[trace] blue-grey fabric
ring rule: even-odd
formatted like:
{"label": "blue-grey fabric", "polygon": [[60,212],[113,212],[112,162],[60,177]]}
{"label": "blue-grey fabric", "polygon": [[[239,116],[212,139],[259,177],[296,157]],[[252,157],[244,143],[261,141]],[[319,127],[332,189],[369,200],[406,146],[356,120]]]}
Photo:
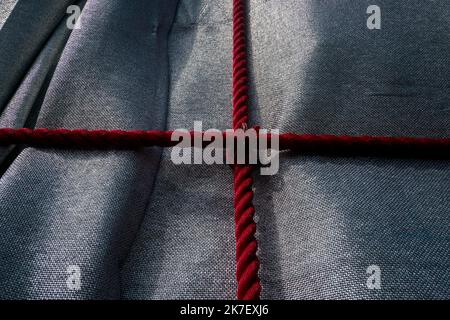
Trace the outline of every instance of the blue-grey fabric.
{"label": "blue-grey fabric", "polygon": [[[170,149],[149,148],[135,151],[79,151],[10,147],[0,149],[0,298],[48,299],[53,298],[84,299],[234,299],[236,290],[232,180],[231,169],[224,165],[175,165],[170,158]],[[63,0],[0,0],[0,127],[162,129],[192,128],[194,121],[201,120],[204,128],[226,129],[231,127],[232,0]],[[330,158],[283,152],[280,158],[280,170],[275,176],[255,176],[255,188],[262,299],[444,299],[450,297],[450,161],[373,158]],[[364,135],[450,137],[450,3],[445,0],[428,1],[350,0],[248,0],[251,102],[251,122],[264,128],[295,132]],[[375,4],[381,8],[382,22],[380,31],[366,28],[367,6]],[[68,30],[66,8],[74,3],[82,8],[81,29]],[[372,290],[367,287],[367,268],[373,264],[381,268],[381,289]],[[68,266],[80,266],[81,285],[78,291],[68,286]]]}

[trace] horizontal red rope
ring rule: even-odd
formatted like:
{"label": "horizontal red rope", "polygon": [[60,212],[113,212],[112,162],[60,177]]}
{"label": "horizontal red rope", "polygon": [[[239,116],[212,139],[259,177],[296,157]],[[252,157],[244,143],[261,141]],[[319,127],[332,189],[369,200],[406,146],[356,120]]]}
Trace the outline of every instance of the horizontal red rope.
{"label": "horizontal red rope", "polygon": [[429,158],[446,159],[450,158],[450,138],[432,138],[410,137],[361,136],[314,135],[302,134],[286,133],[279,136],[280,142],[280,150],[293,150],[298,151],[304,154],[339,155],[348,156],[371,156],[425,158]]}
{"label": "horizontal red rope", "polygon": [[22,128],[18,129],[0,128],[0,145],[21,144],[38,147],[94,149],[108,149],[121,148],[132,149],[142,147],[158,146],[163,147],[168,147],[176,145],[177,141],[171,141],[172,131],[164,131],[152,130],[148,131],[140,130],[132,130],[128,131],[120,130],[109,130],[61,129],[47,129],[43,128],[33,129]]}
{"label": "horizontal red rope", "polygon": [[[367,154],[384,156],[401,155],[419,158],[426,157],[450,158],[450,138],[387,137],[379,136],[353,136],[317,135],[286,133],[278,134],[280,150],[295,150],[303,153],[363,155]],[[165,147],[171,147],[179,143],[171,140],[173,131],[146,130],[132,130],[128,131],[120,130],[50,129],[41,128],[35,129],[19,128],[21,129],[0,128],[0,145],[6,145],[21,144],[34,147],[94,149],[131,149],[154,146]],[[190,132],[191,137],[201,137],[204,133],[198,132]],[[260,135],[260,137],[267,137],[270,141],[275,135]],[[222,132],[225,139],[226,133]],[[203,146],[208,145],[204,142]]]}

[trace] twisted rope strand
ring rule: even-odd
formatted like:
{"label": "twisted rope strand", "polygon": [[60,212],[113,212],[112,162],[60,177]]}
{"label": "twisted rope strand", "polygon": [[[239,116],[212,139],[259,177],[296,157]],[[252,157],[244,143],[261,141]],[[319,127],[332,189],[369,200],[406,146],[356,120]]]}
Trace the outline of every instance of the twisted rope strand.
{"label": "twisted rope strand", "polygon": [[[352,136],[318,135],[287,133],[276,135],[270,134],[258,136],[259,139],[266,139],[270,142],[275,137],[279,139],[279,150],[291,150],[306,154],[331,155],[349,155],[356,156],[363,155],[391,157],[396,156],[415,158],[450,158],[450,138],[396,137],[372,136]],[[16,144],[22,144],[32,147],[94,149],[132,149],[155,146],[164,147],[172,147],[180,142],[170,140],[174,131],[144,130],[132,130],[128,131],[117,130],[53,129],[39,128],[35,129],[21,128],[17,129],[11,128],[0,128],[0,146],[6,146]],[[195,136],[203,137],[204,133],[190,131],[192,147]],[[227,134],[223,131],[224,147]],[[206,146],[212,142],[204,142],[202,147]]]}
{"label": "twisted rope strand", "polygon": [[[252,166],[245,164],[237,164],[233,166],[234,180],[234,193],[236,252],[237,297],[240,300],[254,300],[259,299],[261,290],[260,280],[258,275],[259,267],[259,260],[257,256],[258,245],[255,237],[256,229],[256,224],[253,218],[255,213],[253,202],[253,192],[252,187],[253,183],[252,170]],[[245,17],[245,0],[233,0],[233,97],[232,101],[233,105],[233,129],[246,129],[248,126],[248,84],[246,32]]]}

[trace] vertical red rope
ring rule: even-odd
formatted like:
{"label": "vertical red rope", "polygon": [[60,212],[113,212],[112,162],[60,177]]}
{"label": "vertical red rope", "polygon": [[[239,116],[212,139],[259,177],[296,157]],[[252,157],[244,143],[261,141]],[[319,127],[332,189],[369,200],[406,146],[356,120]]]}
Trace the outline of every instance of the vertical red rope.
{"label": "vertical red rope", "polygon": [[[236,273],[238,285],[237,294],[237,299],[250,300],[259,299],[261,289],[260,280],[258,275],[259,265],[259,261],[257,255],[257,242],[255,237],[256,225],[253,219],[255,211],[252,201],[253,197],[252,184],[253,186],[252,169],[251,165],[236,165],[233,167],[234,173],[234,194],[236,249],[236,254],[237,268]],[[245,14],[245,0],[233,0],[233,128],[237,129],[241,128],[246,129],[248,125],[248,83],[246,35]]]}

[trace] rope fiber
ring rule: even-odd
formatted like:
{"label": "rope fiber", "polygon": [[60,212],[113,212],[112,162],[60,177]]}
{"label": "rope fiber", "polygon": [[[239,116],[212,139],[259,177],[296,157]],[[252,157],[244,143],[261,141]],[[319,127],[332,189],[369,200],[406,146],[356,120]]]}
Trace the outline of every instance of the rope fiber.
{"label": "rope fiber", "polygon": [[[259,261],[257,254],[258,245],[255,237],[256,229],[256,224],[254,220],[255,210],[253,203],[253,187],[252,166],[247,164],[237,164],[233,167],[234,181],[235,234],[236,238],[236,266],[237,288],[237,298],[240,300],[254,300],[259,299],[261,290],[259,275]],[[248,129],[248,89],[247,52],[245,14],[245,0],[233,0],[233,101],[233,129]]]}

